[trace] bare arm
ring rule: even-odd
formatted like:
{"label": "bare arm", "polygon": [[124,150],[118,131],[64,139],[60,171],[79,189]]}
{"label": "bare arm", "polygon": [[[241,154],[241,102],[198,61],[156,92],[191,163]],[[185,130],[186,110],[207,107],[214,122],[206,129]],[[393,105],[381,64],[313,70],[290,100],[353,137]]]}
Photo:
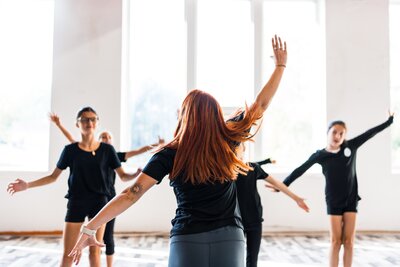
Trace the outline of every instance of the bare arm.
{"label": "bare arm", "polygon": [[296,202],[298,206],[307,212],[309,212],[309,208],[304,201],[304,199],[298,196],[291,191],[286,185],[272,177],[271,175],[264,179],[275,188],[280,191],[281,191],[287,195],[291,198]]}
{"label": "bare arm", "polygon": [[262,114],[266,110],[270,103],[277,90],[281,80],[284,70],[286,66],[287,59],[287,55],[286,42],[282,43],[281,38],[276,36],[272,40],[272,45],[274,53],[275,65],[275,69],[268,81],[261,90],[258,94],[253,105],[256,105],[258,108],[258,113]]}
{"label": "bare arm", "polygon": [[[143,194],[149,190],[153,186],[158,182],[151,177],[143,173],[141,173],[131,186],[127,188],[117,196],[110,201],[94,218],[89,221],[85,228],[87,229],[96,230],[104,224],[122,213],[139,200]],[[101,246],[101,244],[96,240],[94,235],[81,234],[78,241],[68,256],[73,257],[73,261],[77,264],[79,263],[82,253],[82,249],[90,245]]]}
{"label": "bare arm", "polygon": [[37,187],[49,184],[55,182],[59,176],[61,174],[62,170],[58,168],[55,168],[52,174],[49,175],[30,182],[27,182],[19,178],[12,182],[8,184],[7,191],[12,195],[18,192],[26,190],[30,188]]}
{"label": "bare arm", "polygon": [[146,145],[148,146],[144,146],[134,150],[129,151],[125,153],[125,160],[126,160],[137,155],[144,153],[152,149],[152,146],[150,145]]}
{"label": "bare arm", "polygon": [[146,152],[158,146],[163,144],[165,142],[163,138],[158,137],[158,143],[155,143],[150,145],[144,146],[140,148],[126,152],[125,155],[125,160],[126,160],[132,157]]}
{"label": "bare arm", "polygon": [[129,181],[135,178],[141,173],[141,169],[139,167],[137,171],[135,171],[137,172],[132,174],[126,173],[122,167],[120,167],[116,169],[115,170],[122,181],[127,182],[125,181]]}
{"label": "bare arm", "polygon": [[57,114],[53,113],[49,113],[50,120],[58,127],[63,134],[68,140],[70,143],[74,143],[76,142],[75,140],[67,129],[62,125],[60,120]]}

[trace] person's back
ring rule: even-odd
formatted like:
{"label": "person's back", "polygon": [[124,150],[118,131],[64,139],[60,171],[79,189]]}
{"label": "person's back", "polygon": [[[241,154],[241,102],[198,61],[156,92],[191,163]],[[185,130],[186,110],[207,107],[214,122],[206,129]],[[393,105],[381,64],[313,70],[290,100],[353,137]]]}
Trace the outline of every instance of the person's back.
{"label": "person's back", "polygon": [[[275,54],[276,67],[268,82],[259,93],[254,103],[246,110],[242,119],[238,121],[224,121],[222,109],[218,103],[210,94],[197,90],[191,91],[184,100],[179,114],[178,123],[173,140],[160,149],[152,158],[132,185],[115,198],[92,220],[83,229],[83,235],[70,255],[74,257],[74,262],[79,262],[82,248],[87,245],[100,245],[91,235],[98,227],[101,222],[107,221],[121,213],[139,200],[144,193],[164,178],[168,173],[170,182],[174,188],[178,204],[177,215],[171,235],[169,266],[214,267],[241,267],[244,263],[244,234],[240,224],[239,217],[235,218],[238,207],[233,182],[239,173],[246,173],[250,168],[236,154],[237,144],[249,140],[251,136],[249,130],[264,113],[277,89],[286,63],[286,44],[282,44],[281,40],[275,36],[272,42]],[[184,233],[180,231],[178,222],[184,222]],[[212,230],[207,231],[210,222],[215,223]],[[175,150],[175,156],[168,154],[169,150]],[[217,212],[213,211],[211,206],[216,206]],[[194,217],[186,220],[185,216]],[[192,221],[195,216],[198,221]],[[175,234],[174,229],[179,229]]]}
{"label": "person's back", "polygon": [[[209,231],[223,226],[234,225],[242,228],[241,219],[240,214],[236,206],[236,198],[237,194],[235,184],[231,181],[219,182],[213,183],[209,182],[201,184],[193,184],[190,182],[185,182],[183,175],[178,175],[175,179],[170,181],[170,184],[173,188],[176,197],[177,205],[176,214],[172,222],[173,227],[171,231],[171,236],[186,234],[191,234]],[[160,181],[166,175],[171,172],[176,152],[174,149],[166,148],[154,155],[143,171],[143,172]]]}

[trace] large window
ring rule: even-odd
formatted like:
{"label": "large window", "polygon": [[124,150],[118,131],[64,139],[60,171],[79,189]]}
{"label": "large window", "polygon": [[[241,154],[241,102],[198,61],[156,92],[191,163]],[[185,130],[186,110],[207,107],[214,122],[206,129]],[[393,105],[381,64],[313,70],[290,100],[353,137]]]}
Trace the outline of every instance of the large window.
{"label": "large window", "polygon": [[0,53],[0,171],[43,171],[48,169],[48,153],[49,125],[47,113],[50,109],[50,101],[52,66],[53,25],[54,7],[53,0],[0,0],[0,30],[1,34]]}
{"label": "large window", "polygon": [[251,17],[251,1],[235,0],[203,0],[198,2],[197,11],[197,37],[196,50],[197,54],[196,81],[196,87],[202,90],[210,92],[220,103],[224,107],[240,107],[244,105],[246,99],[252,101],[254,94],[254,44],[253,25]]}
{"label": "large window", "polygon": [[[400,49],[399,51],[400,43],[400,0],[391,0],[390,3],[389,15],[390,29],[390,76],[391,98],[391,106],[394,112],[398,115],[400,114],[400,75],[399,77],[400,69]],[[395,173],[400,173],[400,127],[398,123],[394,123],[391,130],[392,136],[392,168]]]}
{"label": "large window", "polygon": [[158,134],[170,139],[176,124],[176,110],[187,91],[195,87],[208,92],[216,97],[227,113],[252,102],[254,98],[273,71],[274,63],[272,59],[271,38],[276,32],[288,41],[289,53],[289,61],[282,85],[264,119],[260,134],[257,136],[255,145],[250,146],[250,160],[258,160],[268,156],[276,158],[280,162],[275,169],[287,171],[303,160],[310,153],[324,143],[325,123],[325,72],[323,22],[320,0],[200,0],[180,0],[174,1],[152,0],[131,0],[129,4],[128,41],[129,60],[128,65],[128,83],[131,133],[131,147],[140,146],[156,140]]}
{"label": "large window", "polygon": [[[128,17],[128,48],[129,53],[128,68],[128,105],[130,140],[128,144],[131,148],[136,148],[156,142],[159,135],[169,141],[172,137],[177,119],[177,111],[186,93],[186,43],[185,6],[183,0],[168,1],[162,0],[134,0],[126,3],[129,12]],[[143,166],[150,154],[145,154],[131,159],[136,163]]]}

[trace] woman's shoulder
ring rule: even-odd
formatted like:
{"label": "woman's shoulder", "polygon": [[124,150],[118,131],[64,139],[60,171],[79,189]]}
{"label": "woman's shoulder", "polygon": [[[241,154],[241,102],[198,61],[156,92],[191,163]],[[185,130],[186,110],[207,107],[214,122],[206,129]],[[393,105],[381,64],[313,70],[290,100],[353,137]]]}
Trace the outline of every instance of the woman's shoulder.
{"label": "woman's shoulder", "polygon": [[76,142],[69,144],[65,145],[65,148],[63,149],[70,151],[77,150],[79,147],[79,143],[77,142]]}
{"label": "woman's shoulder", "polygon": [[157,155],[167,157],[173,157],[171,158],[175,157],[176,153],[176,149],[171,149],[173,148],[164,147],[166,148],[163,148],[159,151],[154,154],[155,155]]}
{"label": "woman's shoulder", "polygon": [[311,154],[310,159],[316,159],[320,157],[331,153],[324,148],[321,149],[317,149],[314,153]]}

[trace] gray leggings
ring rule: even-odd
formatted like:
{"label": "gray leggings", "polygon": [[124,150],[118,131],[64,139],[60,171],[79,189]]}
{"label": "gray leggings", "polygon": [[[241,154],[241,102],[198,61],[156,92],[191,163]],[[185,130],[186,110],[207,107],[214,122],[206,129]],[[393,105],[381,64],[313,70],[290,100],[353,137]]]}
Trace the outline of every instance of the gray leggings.
{"label": "gray leggings", "polygon": [[235,226],[227,226],[218,229],[197,234],[179,235],[171,237],[170,242],[169,267],[241,267],[245,266],[245,243],[243,230]]}

